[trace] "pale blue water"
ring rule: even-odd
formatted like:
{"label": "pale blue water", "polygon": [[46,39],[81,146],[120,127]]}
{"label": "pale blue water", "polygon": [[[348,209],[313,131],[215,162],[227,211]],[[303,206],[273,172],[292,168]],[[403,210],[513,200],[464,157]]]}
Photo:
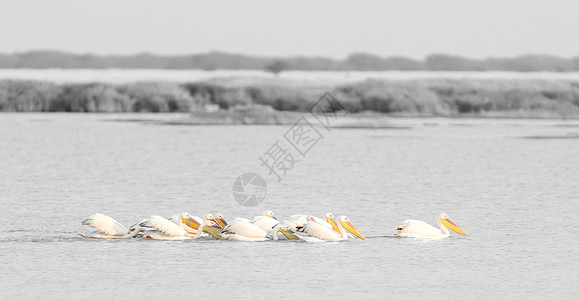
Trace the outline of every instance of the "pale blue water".
{"label": "pale blue water", "polygon": [[[579,272],[579,247],[576,216],[579,204],[579,121],[394,119],[393,124],[409,129],[344,129],[331,131],[278,183],[270,182],[267,200],[258,207],[241,207],[232,199],[231,186],[238,175],[250,171],[264,172],[257,159],[289,128],[285,126],[176,126],[107,121],[132,115],[0,114],[0,221],[3,227],[0,237],[0,298],[135,298],[139,297],[314,298],[428,298],[575,298],[579,290],[576,277]],[[193,241],[107,240],[83,239],[76,234],[90,230],[79,221],[95,212],[104,213],[127,225],[152,214],[169,216],[185,210],[193,214],[222,213],[228,218],[236,216],[251,217],[271,209],[281,218],[298,213],[347,215],[369,239],[335,243]],[[392,238],[393,231],[408,217],[434,223],[439,212],[445,212],[470,235],[431,241]],[[139,115],[139,119],[169,117]]]}

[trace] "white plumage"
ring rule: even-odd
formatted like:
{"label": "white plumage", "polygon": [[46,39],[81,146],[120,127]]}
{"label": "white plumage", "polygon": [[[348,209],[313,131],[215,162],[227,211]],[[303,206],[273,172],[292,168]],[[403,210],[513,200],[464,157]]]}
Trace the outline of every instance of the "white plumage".
{"label": "white plumage", "polygon": [[423,221],[407,219],[404,224],[399,227],[395,235],[401,237],[409,237],[438,238],[442,237],[442,231],[439,229]]}
{"label": "white plumage", "polygon": [[347,235],[342,236],[342,235],[331,228],[314,221],[311,221],[305,224],[303,228],[303,232],[310,236],[320,240],[333,241],[338,241],[342,240],[347,239]]}
{"label": "white plumage", "polygon": [[129,233],[127,228],[114,219],[108,216],[98,213],[96,213],[87,219],[86,219],[81,222],[83,225],[87,225],[96,229],[96,231],[83,236],[89,237],[102,238],[126,238],[133,237]]}
{"label": "white plumage", "polygon": [[252,223],[262,229],[266,231],[268,231],[272,229],[272,228],[281,223],[276,219],[274,219],[270,217],[264,216],[256,216],[253,221]]}
{"label": "white plumage", "polygon": [[[188,234],[182,227],[169,220],[159,216],[152,216],[140,224],[140,226],[153,228],[154,230],[164,234],[169,237],[184,237]],[[161,236],[155,232],[155,236],[151,235],[147,237],[153,238]]]}
{"label": "white plumage", "polygon": [[235,234],[240,235],[247,238],[265,238],[268,232],[264,230],[258,226],[252,223],[247,219],[240,218],[236,218],[232,223],[223,228],[221,232],[225,234]]}
{"label": "white plumage", "polygon": [[439,225],[439,229],[425,222],[417,220],[406,220],[404,224],[400,225],[397,229],[395,235],[399,237],[417,238],[428,239],[436,239],[445,238],[451,235],[448,229],[450,229],[455,232],[462,235],[467,235],[460,227],[450,220],[449,215],[442,213],[437,217],[437,224]]}

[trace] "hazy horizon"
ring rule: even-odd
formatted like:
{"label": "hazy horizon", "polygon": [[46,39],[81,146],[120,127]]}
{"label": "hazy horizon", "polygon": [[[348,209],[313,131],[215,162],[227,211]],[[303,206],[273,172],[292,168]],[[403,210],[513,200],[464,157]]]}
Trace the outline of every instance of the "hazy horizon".
{"label": "hazy horizon", "polygon": [[235,55],[268,59],[274,59],[308,58],[316,58],[329,59],[338,61],[348,59],[350,56],[359,54],[370,55],[386,59],[399,57],[403,58],[407,58],[418,61],[423,61],[428,57],[434,55],[440,55],[470,59],[479,60],[491,59],[495,58],[502,59],[508,59],[529,56],[548,56],[569,59],[574,59],[579,58],[579,53],[567,56],[550,53],[535,53],[531,52],[511,55],[510,56],[492,55],[480,57],[469,56],[455,53],[439,52],[427,53],[421,57],[413,57],[402,54],[396,55],[383,55],[376,53],[361,51],[354,52],[345,54],[343,57],[335,57],[327,55],[291,55],[281,56],[265,55],[246,53],[218,50],[214,49],[200,52],[180,53],[163,53],[148,51],[143,51],[131,53],[99,53],[87,51],[83,52],[78,52],[59,49],[40,48],[9,52],[0,52],[0,55],[16,55],[30,53],[52,52],[70,55],[90,55],[100,57],[132,57],[142,55],[147,55],[163,57],[177,57],[186,56],[207,55],[213,53],[218,53],[228,55]]}
{"label": "hazy horizon", "polygon": [[215,51],[247,55],[276,57],[319,56],[341,59],[353,53],[367,53],[385,57],[398,55],[422,60],[427,54],[442,53],[479,59],[490,57],[511,57],[529,54],[544,54],[570,58],[579,55],[579,18],[574,17],[579,8],[579,3],[574,1],[510,1],[506,3],[497,0],[470,2],[447,0],[434,2],[425,0],[405,1],[367,1],[364,5],[351,1],[337,3],[327,0],[311,2],[249,1],[238,2],[232,1],[207,2],[173,1],[168,4],[152,1],[110,1],[78,2],[70,0],[53,1],[26,0],[10,3],[0,23],[0,33],[3,37],[0,53],[26,52],[32,50],[54,50],[75,53],[88,53],[98,55],[129,55],[143,53],[162,55],[182,55]]}

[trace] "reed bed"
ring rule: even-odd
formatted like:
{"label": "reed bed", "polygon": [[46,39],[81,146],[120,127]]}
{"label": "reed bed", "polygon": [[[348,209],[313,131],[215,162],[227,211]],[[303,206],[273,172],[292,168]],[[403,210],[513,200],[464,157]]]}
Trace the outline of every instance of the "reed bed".
{"label": "reed bed", "polygon": [[343,85],[320,87],[280,83],[254,83],[243,85],[231,85],[221,82],[200,82],[183,84],[154,82],[145,82],[115,85],[102,83],[80,84],[55,84],[47,82],[5,80],[0,82],[0,111],[9,112],[82,112],[89,113],[142,112],[194,112],[197,116],[211,113],[206,110],[207,106],[219,107],[219,111],[214,113],[233,112],[238,115],[251,114],[254,118],[261,114],[270,116],[278,112],[305,112],[323,92],[330,91],[349,113],[374,112],[383,114],[419,116],[490,116],[533,117],[579,117],[579,82],[560,80],[484,80],[416,79],[402,81],[373,80]]}

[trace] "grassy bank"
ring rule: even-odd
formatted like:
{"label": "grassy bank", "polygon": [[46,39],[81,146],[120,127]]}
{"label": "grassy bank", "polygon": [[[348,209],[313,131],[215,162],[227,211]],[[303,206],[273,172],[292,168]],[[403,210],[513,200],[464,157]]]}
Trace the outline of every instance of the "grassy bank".
{"label": "grassy bank", "polygon": [[[59,85],[45,82],[25,81],[0,81],[0,111],[21,112],[194,112],[193,117],[202,118],[228,119],[234,123],[260,122],[260,118],[266,118],[268,123],[287,118],[282,112],[305,112],[323,92],[330,91],[349,113],[374,112],[395,115],[418,116],[491,116],[514,117],[579,117],[579,82],[573,81],[526,80],[480,80],[416,79],[403,81],[372,80],[353,84],[323,87],[283,82],[269,82],[245,84],[229,84],[225,81],[181,84],[165,83],[139,83],[119,85],[101,84],[67,84]],[[208,105],[218,105],[221,111],[210,113],[203,110]]]}

